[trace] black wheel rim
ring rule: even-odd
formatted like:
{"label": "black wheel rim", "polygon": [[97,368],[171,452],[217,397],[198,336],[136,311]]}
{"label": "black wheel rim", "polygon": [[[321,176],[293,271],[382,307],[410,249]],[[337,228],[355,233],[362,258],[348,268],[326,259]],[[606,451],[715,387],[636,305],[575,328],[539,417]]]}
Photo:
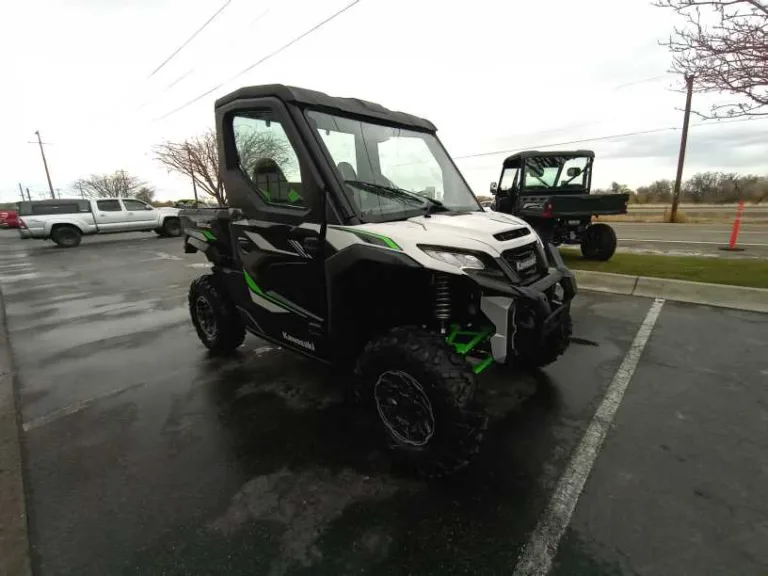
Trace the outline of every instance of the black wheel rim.
{"label": "black wheel rim", "polygon": [[216,338],[218,330],[214,313],[212,308],[207,299],[200,295],[195,302],[195,311],[199,326],[201,330],[205,335],[208,340],[212,340]]}
{"label": "black wheel rim", "polygon": [[403,444],[415,447],[420,447],[426,445],[434,435],[435,427],[435,419],[430,400],[423,388],[411,375],[401,371],[388,371],[381,374],[374,388],[374,397],[378,413],[389,434],[397,441]]}
{"label": "black wheel rim", "polygon": [[180,229],[180,224],[177,222],[173,221],[167,224],[167,232],[174,235],[179,233]]}

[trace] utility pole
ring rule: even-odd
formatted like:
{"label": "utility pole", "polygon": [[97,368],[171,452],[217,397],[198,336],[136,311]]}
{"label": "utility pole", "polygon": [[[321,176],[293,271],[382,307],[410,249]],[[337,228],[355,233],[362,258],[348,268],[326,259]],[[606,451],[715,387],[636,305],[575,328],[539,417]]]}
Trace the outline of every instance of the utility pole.
{"label": "utility pole", "polygon": [[687,92],[683,126],[682,130],[677,172],[672,201],[672,205],[670,215],[670,222],[673,223],[676,221],[685,157],[691,107],[693,83],[694,79],[694,75],[686,75],[685,77]]}
{"label": "utility pole", "polygon": [[85,199],[85,195],[83,191],[82,185],[79,181],[77,184],[77,185],[79,189],[81,196],[82,199]]}
{"label": "utility pole", "polygon": [[32,202],[31,198],[31,196],[28,186],[26,189],[28,201]]}
{"label": "utility pole", "polygon": [[191,149],[187,146],[188,157],[190,169],[190,174],[192,181],[195,206],[196,210],[199,207],[197,190],[195,177],[194,176]]}
{"label": "utility pole", "polygon": [[44,152],[43,145],[39,131],[35,131],[37,138],[45,170],[50,192],[52,199],[56,199],[54,192],[45,155]]}
{"label": "utility pole", "polygon": [[22,200],[23,201],[25,201],[24,191],[23,190],[22,185],[19,181],[18,185]]}

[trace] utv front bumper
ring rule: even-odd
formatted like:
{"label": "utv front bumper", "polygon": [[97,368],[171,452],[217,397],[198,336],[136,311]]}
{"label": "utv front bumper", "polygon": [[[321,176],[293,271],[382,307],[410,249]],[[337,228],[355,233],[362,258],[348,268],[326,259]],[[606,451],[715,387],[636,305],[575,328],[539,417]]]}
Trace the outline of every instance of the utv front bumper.
{"label": "utv front bumper", "polygon": [[570,303],[577,291],[576,281],[572,272],[566,268],[557,249],[551,245],[547,245],[550,265],[554,264],[546,275],[529,285],[519,286],[504,284],[491,286],[481,281],[484,291],[480,301],[481,310],[495,327],[495,333],[490,338],[492,356],[496,362],[506,363],[509,355],[515,353],[515,340],[517,333],[524,329],[527,336],[537,341],[532,344],[544,343],[548,334],[560,327],[570,309]]}

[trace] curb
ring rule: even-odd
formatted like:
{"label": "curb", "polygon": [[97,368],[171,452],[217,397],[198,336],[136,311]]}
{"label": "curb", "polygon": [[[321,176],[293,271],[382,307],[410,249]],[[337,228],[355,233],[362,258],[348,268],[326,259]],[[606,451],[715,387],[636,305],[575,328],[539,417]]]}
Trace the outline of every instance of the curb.
{"label": "curb", "polygon": [[661,298],[676,301],[758,312],[768,313],[768,289],[704,283],[652,277],[636,276],[572,269],[576,277],[578,287],[585,290],[627,295]]}
{"label": "curb", "polygon": [[13,369],[5,313],[4,301],[0,293],[0,574],[27,576],[32,574],[30,556],[30,550],[21,454],[19,422],[17,416]]}

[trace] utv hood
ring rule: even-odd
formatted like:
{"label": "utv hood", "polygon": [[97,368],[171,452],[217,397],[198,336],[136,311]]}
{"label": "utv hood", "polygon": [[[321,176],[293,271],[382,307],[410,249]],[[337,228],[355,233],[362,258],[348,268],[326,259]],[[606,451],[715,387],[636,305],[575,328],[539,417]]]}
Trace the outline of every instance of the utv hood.
{"label": "utv hood", "polygon": [[451,214],[433,214],[429,216],[419,216],[403,221],[362,225],[362,228],[393,238],[398,242],[404,241],[418,245],[434,245],[484,251],[496,256],[505,250],[536,241],[537,235],[525,222],[513,216],[500,212],[478,212]]}

